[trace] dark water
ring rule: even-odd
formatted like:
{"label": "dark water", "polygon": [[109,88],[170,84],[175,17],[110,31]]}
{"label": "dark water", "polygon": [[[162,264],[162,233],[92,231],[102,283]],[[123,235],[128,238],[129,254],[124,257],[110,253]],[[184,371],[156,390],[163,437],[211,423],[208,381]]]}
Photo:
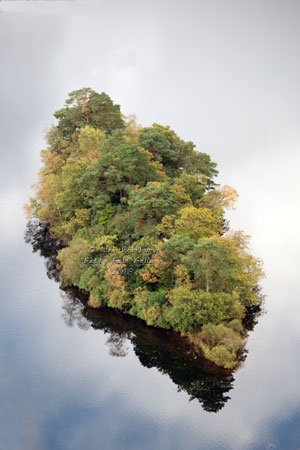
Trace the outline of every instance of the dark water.
{"label": "dark water", "polygon": [[[205,411],[212,412],[219,412],[230,398],[227,394],[232,389],[234,379],[231,371],[218,368],[203,357],[199,352],[177,333],[148,326],[143,321],[110,308],[94,309],[87,305],[88,295],[79,289],[69,287],[62,290],[61,295],[63,301],[62,316],[67,326],[73,327],[76,323],[80,329],[87,330],[91,328],[102,331],[108,335],[106,343],[109,348],[109,355],[119,357],[125,357],[128,353],[127,343],[131,344],[134,352],[142,365],[148,368],[156,368],[161,372],[168,375],[176,385],[179,391],[184,391],[189,394],[191,400],[197,399]],[[50,238],[47,228],[37,221],[33,220],[27,223],[24,236],[25,242],[32,246],[33,252],[37,252],[45,258],[47,277],[59,282],[59,274],[56,268],[58,262],[56,258],[57,249],[61,248],[59,241]],[[263,310],[258,306],[252,314],[250,310],[245,320],[248,331],[252,330]],[[246,350],[242,360],[246,358]]]}

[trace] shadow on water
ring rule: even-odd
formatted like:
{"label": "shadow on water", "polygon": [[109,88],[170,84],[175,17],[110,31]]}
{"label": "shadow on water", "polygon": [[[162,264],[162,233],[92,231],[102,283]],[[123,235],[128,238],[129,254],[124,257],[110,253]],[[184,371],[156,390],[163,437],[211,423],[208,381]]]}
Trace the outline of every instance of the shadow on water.
{"label": "shadow on water", "polygon": [[[176,385],[179,392],[183,391],[187,393],[191,400],[197,399],[206,412],[217,412],[223,408],[225,404],[230,398],[228,394],[233,387],[234,379],[232,371],[221,369],[200,356],[188,342],[177,333],[167,330],[163,330],[148,326],[141,320],[114,310],[110,308],[93,309],[87,305],[87,296],[75,288],[61,290],[61,295],[63,299],[62,316],[67,326],[71,327],[75,324],[82,329],[86,330],[90,328],[102,330],[108,337],[106,342],[111,356],[120,357],[126,357],[128,349],[127,345],[130,342],[136,355],[143,366],[149,368],[154,367],[162,373],[167,374]],[[56,269],[56,254],[61,245],[58,241],[50,237],[46,226],[36,221],[30,221],[27,225],[25,235],[25,241],[31,244],[34,252],[39,251],[41,256],[46,257],[46,265],[48,278],[58,281],[58,273]],[[252,311],[248,320],[248,330],[252,329],[261,310]]]}

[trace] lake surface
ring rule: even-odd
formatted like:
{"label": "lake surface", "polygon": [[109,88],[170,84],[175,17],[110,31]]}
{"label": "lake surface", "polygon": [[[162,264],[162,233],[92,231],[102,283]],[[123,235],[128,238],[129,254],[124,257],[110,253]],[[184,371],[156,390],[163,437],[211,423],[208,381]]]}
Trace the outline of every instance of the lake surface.
{"label": "lake surface", "polygon": [[[107,310],[96,311],[89,308],[72,293],[61,291],[57,282],[50,278],[53,271],[49,262],[24,241],[25,222],[21,208],[23,200],[22,192],[17,191],[9,197],[2,196],[1,209],[4,213],[2,222],[1,241],[0,390],[1,408],[0,431],[0,448],[12,450],[106,449],[111,450],[135,449],[139,450],[154,449],[164,450],[233,449],[249,450],[271,448],[294,450],[299,448],[300,438],[299,332],[300,326],[297,284],[293,287],[291,278],[279,276],[277,266],[281,264],[275,259],[266,268],[271,275],[263,285],[267,295],[264,314],[248,339],[247,348],[249,352],[241,368],[231,375],[222,374],[211,365],[194,357],[181,339],[177,339],[170,333],[148,328],[140,321]],[[284,265],[293,263],[284,259]]]}
{"label": "lake surface", "polygon": [[[299,234],[300,100],[299,24],[300,2],[273,2],[270,10],[267,2],[190,2],[189,6],[166,1],[164,5],[116,2],[117,8],[91,2],[87,8],[83,2],[3,2],[0,6],[1,95],[0,233],[1,263],[0,357],[0,450],[261,450],[272,448],[287,450],[300,449],[300,371]],[[43,131],[53,120],[52,113],[62,106],[68,92],[87,86],[107,92],[126,114],[136,113],[140,122],[147,126],[155,122],[170,124],[184,140],[193,140],[199,149],[210,154],[220,170],[218,182],[234,186],[240,195],[236,210],[228,215],[234,229],[243,229],[252,236],[252,252],[263,259],[267,277],[262,284],[266,309],[247,341],[247,357],[239,369],[231,375],[220,371],[206,361],[196,358],[183,341],[166,332],[147,328],[142,322],[107,310],[93,311],[71,292],[63,292],[53,277],[53,267],[24,240],[26,221],[22,209],[40,167],[39,150],[44,147]]]}

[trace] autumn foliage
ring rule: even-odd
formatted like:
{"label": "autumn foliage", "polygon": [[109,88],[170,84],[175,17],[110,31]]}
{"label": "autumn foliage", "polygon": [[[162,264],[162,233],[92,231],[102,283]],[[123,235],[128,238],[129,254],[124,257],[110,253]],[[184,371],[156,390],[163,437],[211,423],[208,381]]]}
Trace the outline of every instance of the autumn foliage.
{"label": "autumn foliage", "polygon": [[[27,212],[48,226],[52,237],[60,240],[64,247],[58,254],[61,282],[65,285],[74,285],[90,294],[89,304],[94,307],[108,306],[116,308],[145,320],[148,325],[173,329],[185,335],[202,350],[207,358],[221,366],[232,368],[236,365],[244,343],[243,319],[249,306],[260,303],[257,286],[263,274],[260,261],[248,252],[248,237],[241,232],[229,231],[225,216],[225,208],[233,208],[238,195],[234,188],[227,186],[220,187],[215,183],[216,165],[207,154],[196,151],[194,143],[182,140],[170,127],[157,124],[144,128],[137,124],[133,116],[126,118],[108,96],[85,88],[71,93],[63,108],[55,113],[57,124],[46,133],[47,147],[41,151],[42,165],[33,196],[26,207]],[[160,264],[136,264],[136,254],[125,253],[122,247],[155,248],[155,258]],[[108,253],[104,264],[103,248],[116,248],[115,253]],[[91,247],[95,253],[89,254]]]}

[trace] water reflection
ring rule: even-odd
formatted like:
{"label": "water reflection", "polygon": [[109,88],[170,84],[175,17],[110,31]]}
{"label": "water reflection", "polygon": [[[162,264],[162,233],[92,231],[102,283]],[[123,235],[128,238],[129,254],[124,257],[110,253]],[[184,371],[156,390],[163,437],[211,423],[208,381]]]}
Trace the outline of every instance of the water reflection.
{"label": "water reflection", "polygon": [[215,412],[219,411],[230,398],[227,394],[233,387],[233,375],[225,371],[218,369],[198,355],[186,341],[173,332],[148,327],[141,320],[104,308],[100,310],[94,310],[86,305],[84,296],[71,289],[63,293],[63,318],[68,326],[72,326],[76,323],[81,329],[86,329],[90,326],[95,329],[101,330],[109,335],[106,342],[108,346],[110,355],[120,357],[126,356],[128,349],[128,341],[132,344],[134,352],[143,366],[149,368],[155,367],[161,372],[168,375],[177,386],[178,391],[184,391],[189,394],[190,400],[197,399],[206,411]]}
{"label": "water reflection", "polygon": [[[225,404],[230,398],[228,394],[233,387],[234,380],[233,373],[217,367],[199,355],[189,343],[178,334],[167,330],[162,330],[147,326],[144,322],[134,317],[117,312],[109,308],[95,309],[89,307],[86,302],[87,298],[85,294],[74,288],[69,288],[61,291],[61,296],[63,300],[62,311],[62,316],[67,326],[72,327],[75,323],[81,330],[87,330],[91,327],[108,335],[106,342],[110,356],[118,357],[126,357],[130,344],[143,367],[158,369],[162,374],[167,374],[177,387],[178,392],[184,391],[189,395],[190,400],[197,399],[206,412],[217,412],[223,408]],[[25,235],[25,241],[31,244],[34,252],[39,251],[41,256],[46,258],[47,276],[52,279],[58,280],[58,274],[56,268],[56,252],[60,247],[60,243],[50,237],[46,227],[35,221],[30,221],[27,225]],[[260,309],[256,308],[248,318],[248,330],[252,329],[256,322]]]}
{"label": "water reflection", "polygon": [[47,227],[39,222],[35,220],[27,221],[24,237],[25,242],[31,244],[33,252],[39,252],[41,256],[46,258],[45,266],[46,264],[47,274],[48,278],[58,281],[58,272],[56,268],[57,263],[56,256],[57,252],[61,247],[61,243],[57,240],[50,237]]}

